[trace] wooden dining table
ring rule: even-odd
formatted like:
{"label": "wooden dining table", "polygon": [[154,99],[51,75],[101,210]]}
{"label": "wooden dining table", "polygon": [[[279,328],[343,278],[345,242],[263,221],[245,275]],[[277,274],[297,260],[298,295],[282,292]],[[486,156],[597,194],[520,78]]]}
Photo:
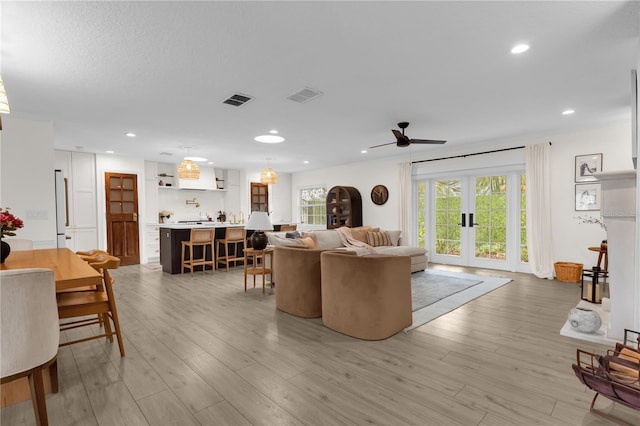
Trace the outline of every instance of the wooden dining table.
{"label": "wooden dining table", "polygon": [[55,248],[51,249],[38,249],[12,252],[3,264],[0,264],[0,270],[7,270],[29,268],[45,268],[53,270],[56,284],[56,291],[66,290],[79,287],[83,287],[95,285],[99,285],[102,279],[102,275],[68,248]]}
{"label": "wooden dining table", "polygon": [[[53,270],[56,284],[56,291],[61,291],[81,287],[100,285],[102,281],[102,275],[68,248],[56,248],[52,249],[38,249],[12,252],[2,265],[0,263],[0,270],[9,270],[31,268],[45,268]],[[28,381],[25,377],[14,381],[3,384],[0,389],[1,399],[0,407],[3,407],[27,400],[31,398]],[[51,392],[51,385],[48,372],[43,375],[46,391]]]}

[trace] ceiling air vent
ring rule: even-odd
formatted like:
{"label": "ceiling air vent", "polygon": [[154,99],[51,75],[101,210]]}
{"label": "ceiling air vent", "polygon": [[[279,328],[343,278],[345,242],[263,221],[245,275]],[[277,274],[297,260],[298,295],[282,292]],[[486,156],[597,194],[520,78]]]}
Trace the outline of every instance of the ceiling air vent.
{"label": "ceiling air vent", "polygon": [[160,155],[167,156],[172,156],[173,154],[169,152],[160,152]]}
{"label": "ceiling air vent", "polygon": [[222,102],[226,104],[234,106],[239,107],[252,100],[253,98],[249,96],[238,93],[236,93]]}
{"label": "ceiling air vent", "polygon": [[299,103],[305,103],[323,94],[322,92],[306,87],[294,93],[286,98]]}

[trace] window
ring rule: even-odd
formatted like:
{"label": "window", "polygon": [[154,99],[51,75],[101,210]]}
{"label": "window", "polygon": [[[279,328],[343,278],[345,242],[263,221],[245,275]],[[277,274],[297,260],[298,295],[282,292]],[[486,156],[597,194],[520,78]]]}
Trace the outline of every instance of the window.
{"label": "window", "polygon": [[299,198],[299,218],[301,223],[312,225],[326,225],[326,199],[327,191],[325,186],[314,186],[300,189]]}

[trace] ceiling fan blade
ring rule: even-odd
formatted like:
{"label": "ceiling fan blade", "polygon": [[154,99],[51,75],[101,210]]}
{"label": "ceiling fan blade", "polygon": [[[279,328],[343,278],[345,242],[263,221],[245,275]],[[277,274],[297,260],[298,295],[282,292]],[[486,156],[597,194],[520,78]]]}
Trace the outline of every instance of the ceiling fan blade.
{"label": "ceiling fan blade", "polygon": [[423,144],[443,144],[447,142],[444,140],[434,140],[416,139],[409,139],[410,143]]}
{"label": "ceiling fan blade", "polygon": [[369,147],[370,149],[384,146],[390,145],[394,144],[393,145],[397,144],[397,142],[390,142],[392,143],[387,143],[373,146]]}
{"label": "ceiling fan blade", "polygon": [[392,130],[392,131],[397,140],[400,141],[406,138],[400,131],[393,129]]}

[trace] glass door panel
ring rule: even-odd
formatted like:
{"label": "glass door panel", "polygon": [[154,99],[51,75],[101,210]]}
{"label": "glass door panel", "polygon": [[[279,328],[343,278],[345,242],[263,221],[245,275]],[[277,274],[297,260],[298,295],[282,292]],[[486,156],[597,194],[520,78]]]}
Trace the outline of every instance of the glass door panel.
{"label": "glass door panel", "polygon": [[418,241],[428,249],[430,262],[508,270],[522,270],[521,266],[527,262],[526,241],[526,218],[524,208],[525,200],[523,176],[519,171],[489,176],[483,175],[439,178],[417,183],[418,223]]}

